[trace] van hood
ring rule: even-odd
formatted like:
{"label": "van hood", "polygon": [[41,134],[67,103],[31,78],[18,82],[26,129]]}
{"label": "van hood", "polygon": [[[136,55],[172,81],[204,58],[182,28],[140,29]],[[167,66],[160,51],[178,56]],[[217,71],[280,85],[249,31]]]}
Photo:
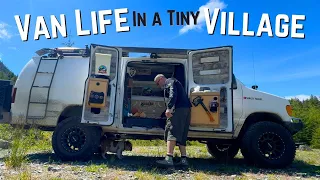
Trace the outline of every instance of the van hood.
{"label": "van hood", "polygon": [[279,105],[283,107],[283,106],[290,105],[290,104],[289,100],[279,96],[265,92],[259,90],[255,90],[247,87],[245,87],[243,93],[243,98],[249,100],[254,100],[268,102],[273,103],[269,105],[273,105],[277,106]]}

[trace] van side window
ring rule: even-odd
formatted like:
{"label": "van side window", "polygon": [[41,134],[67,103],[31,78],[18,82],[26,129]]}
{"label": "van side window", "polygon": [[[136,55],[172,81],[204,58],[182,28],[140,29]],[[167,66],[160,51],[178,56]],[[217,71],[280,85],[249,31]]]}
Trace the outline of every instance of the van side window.
{"label": "van side window", "polygon": [[193,54],[192,59],[192,63],[193,79],[195,83],[200,85],[203,84],[218,84],[222,83],[223,84],[228,82],[229,80],[229,54],[228,50],[219,50],[219,51],[203,53],[204,52]]}
{"label": "van side window", "polygon": [[109,50],[105,49],[96,49],[95,54],[92,58],[93,58],[91,62],[91,75],[100,76],[106,76],[110,77],[108,78],[111,82],[116,76],[116,71],[117,67],[118,55],[116,51]]}

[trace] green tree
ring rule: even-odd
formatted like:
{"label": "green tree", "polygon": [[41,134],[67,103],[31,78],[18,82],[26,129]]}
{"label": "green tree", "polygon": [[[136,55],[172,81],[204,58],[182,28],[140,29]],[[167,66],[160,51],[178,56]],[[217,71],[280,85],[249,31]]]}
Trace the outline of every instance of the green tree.
{"label": "green tree", "polygon": [[301,142],[303,142],[316,148],[320,148],[320,143],[319,139],[320,135],[320,103],[319,99],[315,96],[311,95],[310,99],[304,100],[305,101],[301,101],[298,99],[291,99],[290,102],[293,108],[293,116],[298,117],[302,119],[304,124],[304,128],[301,132],[297,133],[294,137],[296,141]]}

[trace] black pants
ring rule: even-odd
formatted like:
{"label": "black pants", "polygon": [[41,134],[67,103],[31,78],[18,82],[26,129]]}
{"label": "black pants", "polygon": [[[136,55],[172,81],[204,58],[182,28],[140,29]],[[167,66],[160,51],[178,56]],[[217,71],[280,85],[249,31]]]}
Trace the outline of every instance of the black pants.
{"label": "black pants", "polygon": [[191,116],[191,109],[189,108],[177,108],[173,114],[173,116],[172,117],[167,119],[167,123],[166,123],[164,139],[166,141],[173,140],[171,141],[176,141],[177,145],[179,145],[186,146],[186,142],[188,137],[188,133],[190,124]]}

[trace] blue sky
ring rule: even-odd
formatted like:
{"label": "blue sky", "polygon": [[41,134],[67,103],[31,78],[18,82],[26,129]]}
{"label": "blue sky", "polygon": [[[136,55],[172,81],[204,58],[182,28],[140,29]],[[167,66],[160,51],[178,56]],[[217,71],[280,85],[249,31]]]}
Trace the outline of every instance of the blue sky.
{"label": "blue sky", "polygon": [[[244,1],[228,0],[211,2],[210,7],[224,7],[223,11],[235,13],[235,29],[242,30],[242,16],[244,12],[249,12],[249,29],[256,32],[258,28],[262,13],[269,13],[273,30],[275,26],[275,18],[277,14],[287,14],[290,18],[292,14],[306,15],[306,20],[301,22],[304,27],[305,39],[280,38],[276,37],[270,38],[265,33],[260,37],[228,36],[220,35],[220,19],[219,17],[214,35],[208,35],[205,24],[199,28],[192,29],[182,34],[178,34],[184,26],[170,26],[167,10],[186,11],[196,11],[202,6],[207,4],[210,0],[200,0],[152,1],[143,0],[127,1],[113,1],[101,0],[83,1],[70,0],[66,1],[58,0],[53,1],[31,0],[12,0],[6,1],[0,12],[0,57],[4,64],[17,74],[30,59],[36,50],[46,47],[60,47],[67,39],[62,38],[60,34],[58,39],[46,39],[42,35],[38,41],[33,40],[35,25],[37,16],[44,16],[50,32],[50,15],[55,15],[58,19],[60,14],[66,14],[68,33],[71,29],[72,39],[77,47],[82,47],[86,44],[94,43],[99,44],[125,46],[141,46],[187,48],[203,48],[228,45],[234,45],[234,73],[244,84],[251,87],[254,83],[254,71],[255,73],[255,80],[260,90],[281,96],[291,96],[320,95],[320,61],[318,54],[320,50],[319,23],[317,11],[320,7],[316,0],[303,1],[278,1],[272,0],[259,2],[251,0]],[[83,29],[91,29],[90,11],[113,9],[128,8],[130,13],[122,16],[127,17],[129,22],[125,25],[131,25],[131,31],[124,33],[116,33],[115,24],[106,27],[106,34],[77,37],[76,32],[75,10],[80,8],[82,15]],[[20,15],[24,23],[24,14],[31,14],[29,41],[22,42],[15,22],[14,15]],[[147,13],[147,27],[132,27],[132,11]],[[154,12],[159,12],[162,22],[162,26],[151,26]],[[115,16],[108,16],[113,22]],[[253,70],[253,59],[255,63]]]}

